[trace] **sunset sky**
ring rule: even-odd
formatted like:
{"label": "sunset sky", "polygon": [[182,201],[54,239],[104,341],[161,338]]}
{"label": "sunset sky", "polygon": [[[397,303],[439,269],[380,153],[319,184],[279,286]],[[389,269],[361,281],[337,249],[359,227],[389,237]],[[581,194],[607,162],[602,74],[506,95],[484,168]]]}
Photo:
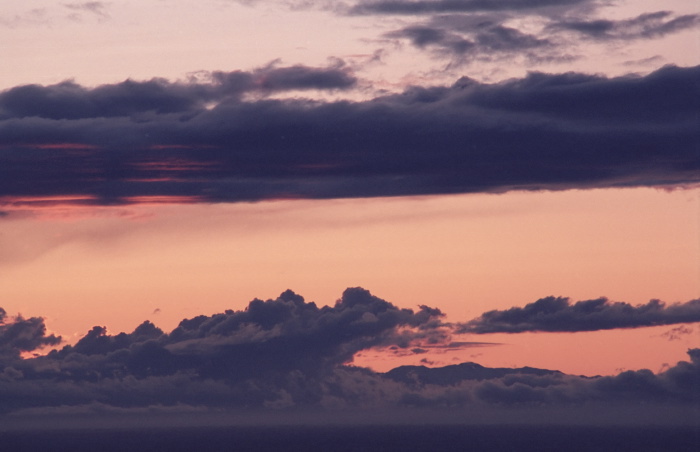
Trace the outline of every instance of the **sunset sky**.
{"label": "sunset sky", "polygon": [[[105,375],[118,352],[141,364],[146,342],[173,357],[167,369],[132,375],[145,389],[148,378],[180,378],[193,372],[234,389],[236,383],[215,372],[208,374],[194,356],[217,356],[224,344],[256,344],[230,360],[276,372],[298,371],[310,379],[349,363],[383,373],[402,365],[447,366],[471,361],[493,369],[531,367],[618,381],[636,374],[667,383],[686,367],[699,379],[700,352],[689,365],[688,350],[700,348],[700,129],[700,11],[695,0],[644,1],[638,0],[210,0],[72,1],[11,0],[0,3],[0,312],[0,394],[18,394],[0,413],[92,404],[138,407],[140,402],[121,402],[114,387],[100,396],[42,398],[50,367],[84,390],[79,375]],[[360,316],[352,322],[382,323],[384,329],[350,329],[332,352],[292,339],[277,348],[276,339],[326,325],[350,311]],[[276,367],[265,362],[306,350],[319,369]],[[264,398],[265,408],[303,404],[287,386]],[[207,406],[206,397],[177,400],[154,396],[141,404]],[[197,315],[224,319],[237,330],[202,330]],[[120,350],[118,332],[131,333],[147,319],[163,331],[133,334]],[[293,328],[277,315],[286,309],[299,316]],[[261,317],[255,317],[254,299],[269,300]],[[200,333],[174,331],[184,318]]]}

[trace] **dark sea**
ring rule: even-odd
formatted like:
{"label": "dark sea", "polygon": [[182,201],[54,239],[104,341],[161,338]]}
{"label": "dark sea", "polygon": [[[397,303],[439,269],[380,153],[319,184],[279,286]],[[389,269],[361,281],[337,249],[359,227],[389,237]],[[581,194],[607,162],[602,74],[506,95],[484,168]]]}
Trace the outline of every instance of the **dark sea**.
{"label": "dark sea", "polygon": [[378,452],[447,451],[482,452],[528,451],[547,452],[604,451],[663,452],[700,452],[700,429],[696,427],[606,427],[554,426],[396,425],[382,426],[297,426],[263,426],[95,429],[16,430],[0,432],[0,451],[17,452],[27,451],[64,452],[160,451],[165,452],[204,451],[212,452],[221,451],[259,452],[276,451]]}

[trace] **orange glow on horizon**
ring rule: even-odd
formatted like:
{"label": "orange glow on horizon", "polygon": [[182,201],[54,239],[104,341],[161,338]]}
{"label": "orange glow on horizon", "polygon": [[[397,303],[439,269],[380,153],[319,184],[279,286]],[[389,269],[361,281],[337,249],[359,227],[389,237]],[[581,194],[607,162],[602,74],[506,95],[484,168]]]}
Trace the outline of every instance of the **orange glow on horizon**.
{"label": "orange glow on horizon", "polygon": [[0,197],[0,205],[3,209],[14,210],[31,210],[41,208],[49,208],[61,206],[77,205],[96,204],[99,198],[91,195],[66,195],[42,196],[24,196],[14,197],[10,196]]}
{"label": "orange glow on horizon", "polygon": [[[193,198],[141,197],[128,200],[137,204],[37,209],[32,216],[0,217],[0,298],[6,311],[46,317],[47,326],[70,342],[77,340],[94,325],[106,326],[110,332],[128,332],[147,319],[168,333],[184,318],[246,308],[249,300],[275,298],[288,288],[320,306],[333,304],[345,288],[360,286],[401,308],[416,309],[420,304],[441,309],[448,322],[465,322],[489,310],[523,306],[547,295],[570,297],[574,301],[603,297],[636,305],[657,298],[669,304],[700,297],[699,190],[628,189],[397,198],[275,201],[252,203],[192,203]],[[504,345],[458,348],[423,347],[428,353],[376,356],[376,351],[364,351],[354,362],[419,363],[422,358],[439,365],[471,360],[490,367],[533,366],[586,374],[611,373],[617,368],[647,367],[656,372],[664,364],[684,359],[688,345],[699,346],[696,333],[673,341],[662,336],[670,327],[588,333],[538,333],[515,335],[468,335],[451,337],[453,342],[496,342]]]}
{"label": "orange glow on horizon", "polygon": [[152,216],[152,213],[145,212],[150,208],[156,206],[170,205],[175,206],[186,204],[194,204],[203,202],[203,198],[196,196],[156,195],[127,197],[121,198],[114,204],[103,204],[100,198],[88,195],[56,195],[58,196],[16,197],[0,197],[0,211],[6,216],[17,214],[22,218],[29,218],[46,221],[78,221],[89,218],[102,217],[129,218],[142,218]]}

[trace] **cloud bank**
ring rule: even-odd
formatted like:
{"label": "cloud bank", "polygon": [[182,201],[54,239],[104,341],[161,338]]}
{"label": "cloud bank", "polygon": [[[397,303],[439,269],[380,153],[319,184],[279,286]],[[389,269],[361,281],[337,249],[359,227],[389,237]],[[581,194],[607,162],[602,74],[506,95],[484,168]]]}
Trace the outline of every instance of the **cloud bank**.
{"label": "cloud bank", "polygon": [[532,73],[524,78],[486,85],[464,77],[451,86],[411,87],[400,93],[358,102],[268,98],[266,94],[275,91],[345,89],[358,83],[350,71],[341,64],[324,68],[270,66],[254,71],[202,73],[183,83],[156,79],[144,82],[130,81],[90,88],[67,82],[49,86],[20,86],[0,93],[0,195],[4,210],[34,203],[38,206],[54,202],[111,205],[157,199],[184,202],[231,202],[286,198],[326,198],[385,196],[599,187],[662,186],[698,183],[699,161],[695,144],[700,138],[694,92],[699,91],[700,68],[666,67],[646,76],[604,77],[573,73],[557,74]]}
{"label": "cloud bank", "polygon": [[0,416],[26,416],[89,415],[102,416],[118,414],[219,413],[233,411],[300,413],[367,412],[392,412],[449,410],[450,416],[468,416],[476,410],[501,410],[549,407],[576,410],[598,404],[604,407],[638,407],[642,403],[654,410],[659,406],[691,408],[700,401],[700,349],[689,350],[689,359],[656,374],[647,370],[629,371],[606,377],[579,377],[551,370],[527,368],[486,368],[473,362],[433,369],[421,366],[402,366],[384,374],[348,365],[356,352],[377,346],[394,346],[408,349],[424,345],[451,344],[452,327],[444,323],[440,311],[423,306],[417,311],[399,308],[361,288],[347,289],[334,306],[319,307],[288,290],[274,300],[253,300],[245,310],[184,319],[171,333],[165,333],[147,320],[130,333],[108,334],[103,327],[95,327],[76,343],[34,358],[21,359],[18,352],[58,343],[59,338],[36,333],[18,318],[11,324],[22,331],[31,330],[29,343],[13,339],[6,328],[1,331],[3,353],[0,357]]}
{"label": "cloud bank", "polygon": [[288,290],[274,300],[252,300],[245,310],[185,319],[168,335],[147,320],[130,333],[108,334],[104,327],[96,326],[76,343],[31,359],[20,359],[19,352],[59,343],[59,338],[44,335],[43,320],[35,318],[29,322],[19,318],[0,330],[0,345],[4,353],[0,357],[0,411],[5,413],[19,409],[43,406],[74,406],[93,402],[121,407],[133,407],[177,403],[195,406],[256,407],[319,404],[323,396],[321,387],[359,351],[375,346],[394,346],[405,348],[417,345],[449,342],[449,332],[440,320],[440,310],[423,306],[417,311],[398,308],[360,288],[346,289],[334,306],[319,307]]}
{"label": "cloud bank", "polygon": [[505,310],[488,311],[477,318],[461,325],[456,330],[461,333],[515,333],[537,331],[560,332],[592,331],[622,328],[633,328],[695,322],[700,322],[700,299],[668,305],[658,300],[651,300],[646,304],[634,306],[624,302],[612,302],[605,298],[581,301],[572,304],[568,298],[560,297],[545,297],[523,307],[515,307]]}

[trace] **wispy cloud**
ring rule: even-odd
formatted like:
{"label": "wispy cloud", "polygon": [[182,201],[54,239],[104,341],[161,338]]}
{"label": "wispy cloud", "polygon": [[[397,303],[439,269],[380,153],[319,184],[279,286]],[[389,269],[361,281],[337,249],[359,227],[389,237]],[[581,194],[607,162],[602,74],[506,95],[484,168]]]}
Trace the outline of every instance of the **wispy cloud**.
{"label": "wispy cloud", "polygon": [[48,15],[46,8],[34,8],[25,12],[18,13],[11,16],[0,16],[0,26],[11,28],[14,28],[24,26],[33,26],[46,25],[50,23],[49,13]]}
{"label": "wispy cloud", "polygon": [[524,33],[514,28],[487,21],[478,24],[468,31],[450,29],[436,24],[414,25],[398,30],[387,33],[384,37],[408,39],[415,47],[432,50],[440,54],[455,58],[460,61],[481,58],[495,58],[499,55],[523,54],[530,57],[542,54],[555,46],[547,39]]}
{"label": "wispy cloud", "polygon": [[102,20],[108,19],[110,17],[108,11],[108,3],[97,1],[90,1],[86,2],[82,2],[64,3],[63,6],[68,9],[75,12],[70,17],[73,19],[80,19],[80,13],[85,12],[93,15]]}
{"label": "wispy cloud", "polygon": [[681,325],[674,328],[660,335],[662,337],[670,341],[676,341],[680,340],[685,337],[692,335],[695,331],[692,327],[685,325]]}
{"label": "wispy cloud", "polygon": [[700,24],[700,15],[695,14],[691,15],[673,16],[673,12],[665,11],[642,14],[632,19],[612,20],[599,19],[591,20],[567,21],[556,22],[549,25],[551,29],[558,29],[571,31],[592,39],[601,40],[621,40],[652,39],[696,27]]}
{"label": "wispy cloud", "polygon": [[525,64],[534,65],[543,62],[565,62],[584,57],[581,52],[580,37],[586,37],[591,42],[602,43],[656,39],[700,26],[700,17],[696,14],[677,15],[670,11],[647,12],[628,19],[611,20],[605,17],[600,9],[608,3],[588,0],[497,1],[463,0],[410,1],[362,1],[349,8],[350,14],[389,16],[399,16],[405,26],[385,33],[383,37],[392,40],[407,41],[416,49],[426,51],[438,59],[448,59],[451,67],[517,58]]}

